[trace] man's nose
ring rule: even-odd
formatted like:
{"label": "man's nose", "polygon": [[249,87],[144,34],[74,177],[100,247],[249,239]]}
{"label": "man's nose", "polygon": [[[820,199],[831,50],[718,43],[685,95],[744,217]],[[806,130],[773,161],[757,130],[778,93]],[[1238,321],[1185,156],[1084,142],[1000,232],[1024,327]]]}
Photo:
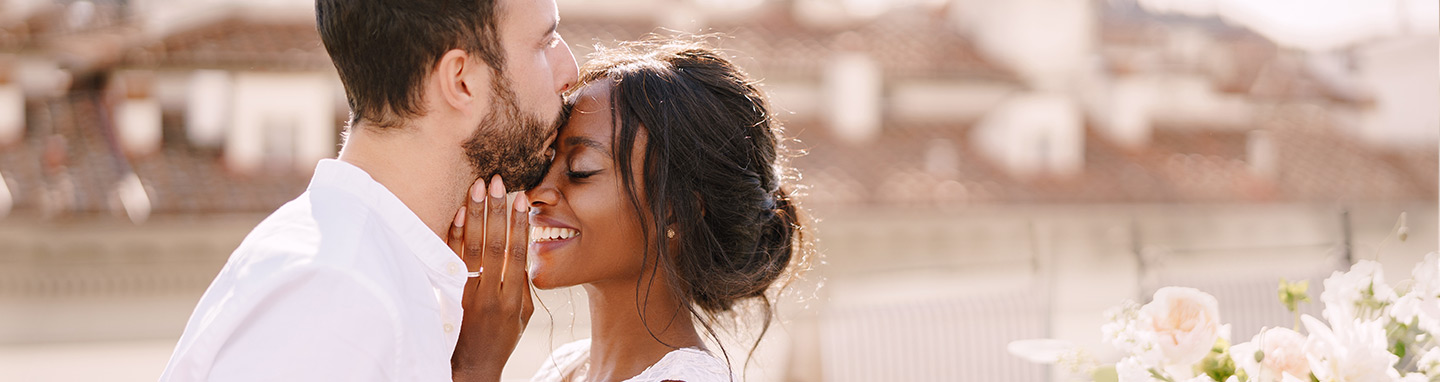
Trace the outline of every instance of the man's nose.
{"label": "man's nose", "polygon": [[559,62],[555,67],[557,71],[556,75],[557,83],[557,94],[561,94],[573,87],[578,80],[578,65],[569,46],[562,38],[558,47],[559,53],[563,56]]}

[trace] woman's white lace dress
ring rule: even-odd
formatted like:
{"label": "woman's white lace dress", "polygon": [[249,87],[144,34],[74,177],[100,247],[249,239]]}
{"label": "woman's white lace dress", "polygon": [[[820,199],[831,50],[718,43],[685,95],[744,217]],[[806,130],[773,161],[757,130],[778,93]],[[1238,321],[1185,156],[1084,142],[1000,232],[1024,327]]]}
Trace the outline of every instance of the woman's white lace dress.
{"label": "woman's white lace dress", "polygon": [[[652,382],[673,381],[696,382],[732,382],[731,373],[725,361],[704,351],[692,348],[684,348],[672,351],[638,375],[625,380],[625,382]],[[550,358],[546,360],[533,378],[531,382],[584,382],[584,369],[589,359],[590,339],[584,339],[561,346],[553,352]]]}

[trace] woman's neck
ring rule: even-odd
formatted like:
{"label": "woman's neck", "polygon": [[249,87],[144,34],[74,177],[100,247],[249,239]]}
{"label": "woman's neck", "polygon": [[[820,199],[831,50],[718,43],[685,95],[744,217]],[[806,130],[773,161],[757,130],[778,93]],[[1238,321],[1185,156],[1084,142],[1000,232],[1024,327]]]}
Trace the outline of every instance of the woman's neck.
{"label": "woman's neck", "polygon": [[616,283],[609,285],[586,284],[591,318],[592,333],[586,381],[619,381],[636,376],[677,348],[704,348],[703,342],[697,332],[688,310],[658,278],[652,285],[648,298],[644,292],[637,295],[636,284]]}

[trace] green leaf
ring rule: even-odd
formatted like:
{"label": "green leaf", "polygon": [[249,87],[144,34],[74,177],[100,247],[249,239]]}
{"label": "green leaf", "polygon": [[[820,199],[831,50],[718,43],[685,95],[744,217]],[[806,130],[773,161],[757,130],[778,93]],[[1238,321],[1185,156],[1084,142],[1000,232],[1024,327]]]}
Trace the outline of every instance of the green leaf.
{"label": "green leaf", "polygon": [[1303,280],[1296,282],[1291,282],[1282,278],[1279,285],[1278,292],[1279,298],[1289,311],[1293,313],[1297,311],[1299,302],[1307,302],[1311,301],[1308,295],[1308,280]]}
{"label": "green leaf", "polygon": [[1151,376],[1156,379],[1166,382],[1176,382],[1171,378],[1167,377],[1155,369],[1149,369]]}
{"label": "green leaf", "polygon": [[1092,381],[1097,382],[1118,382],[1118,373],[1114,365],[1106,365],[1095,368],[1092,372],[1091,377]]}
{"label": "green leaf", "polygon": [[1236,367],[1232,358],[1225,352],[1213,352],[1203,359],[1200,365],[1202,373],[1210,376],[1214,381],[1224,381],[1235,374]]}

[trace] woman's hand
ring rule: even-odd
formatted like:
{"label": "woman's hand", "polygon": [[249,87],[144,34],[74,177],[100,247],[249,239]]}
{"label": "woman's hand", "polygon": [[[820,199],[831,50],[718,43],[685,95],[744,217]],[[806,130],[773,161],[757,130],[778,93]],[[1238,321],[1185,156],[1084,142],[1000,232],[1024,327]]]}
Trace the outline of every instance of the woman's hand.
{"label": "woman's hand", "polygon": [[479,271],[479,277],[470,277],[465,284],[462,300],[463,316],[459,337],[452,358],[452,376],[455,381],[499,381],[503,367],[514,349],[534,309],[527,275],[528,221],[529,204],[523,193],[517,196],[514,205],[507,207],[502,179],[496,174],[487,188],[483,179],[477,180],[470,189],[466,204],[458,213],[449,233],[448,245],[463,259],[472,275]]}

